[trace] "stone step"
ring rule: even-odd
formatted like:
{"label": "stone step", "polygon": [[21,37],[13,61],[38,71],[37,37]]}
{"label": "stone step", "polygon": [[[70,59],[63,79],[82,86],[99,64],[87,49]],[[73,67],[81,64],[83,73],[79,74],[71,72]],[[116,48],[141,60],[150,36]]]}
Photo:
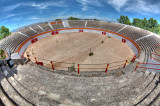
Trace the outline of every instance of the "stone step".
{"label": "stone step", "polygon": [[[141,85],[142,89],[139,91],[138,95],[140,95],[146,90],[144,89],[148,89],[147,88],[150,84],[150,82],[151,84],[155,77],[156,76],[152,74],[152,73],[148,75],[144,80],[144,81]],[[137,97],[136,96],[136,98],[137,98]]]}
{"label": "stone step", "polygon": [[27,99],[27,100],[35,105],[37,105],[41,99],[42,101],[43,99],[43,102],[49,105],[54,105],[52,104],[57,105],[58,102],[52,101],[51,99],[47,99],[49,98],[45,95],[38,94],[38,92],[34,92],[30,90],[26,87],[25,88],[25,84],[20,83],[20,82],[13,77],[12,77],[12,75],[17,76],[15,75],[14,75],[13,71],[8,67],[6,67],[8,71],[8,72],[11,76],[8,80],[10,81],[10,82],[21,95]]}
{"label": "stone step", "polygon": [[158,106],[160,103],[160,93],[155,97],[157,97],[153,103],[152,106]]}
{"label": "stone step", "polygon": [[70,26],[68,22],[68,20],[63,20],[62,22],[64,27],[67,28],[71,27]]}
{"label": "stone step", "polygon": [[144,105],[148,105],[149,106],[150,104],[154,99],[157,95],[158,94],[160,93],[160,84],[159,84],[154,88],[156,89],[152,89],[154,90],[149,94],[151,95],[147,95],[149,96],[140,104]]}
{"label": "stone step", "polygon": [[[9,98],[4,89],[1,85],[1,82],[0,84],[0,98],[2,101],[4,105],[9,106],[15,106],[15,105],[10,98]],[[0,68],[0,81],[4,79],[4,76],[2,72],[1,67]]]}
{"label": "stone step", "polygon": [[[71,94],[73,94],[73,91],[82,92],[83,90],[87,90],[90,89],[89,93],[90,92],[95,92],[95,88],[96,89],[98,90],[98,92],[96,91],[96,94],[100,93],[104,92],[103,91],[107,92],[106,95],[108,95],[108,94],[112,88],[107,85],[104,83],[100,85],[101,84],[95,85],[93,84],[97,82],[95,81],[99,79],[97,78],[93,78],[96,79],[96,80],[92,80],[92,83],[87,83],[86,86],[82,84],[81,80],[85,80],[83,79],[86,77],[69,77],[64,75],[60,75],[56,74],[52,75],[51,73],[46,71],[45,73],[39,73],[43,71],[41,70],[36,69],[32,66],[23,65],[25,66],[21,66],[21,69],[22,67],[24,71],[23,75],[22,72],[22,70],[18,75],[21,73],[22,74],[21,76],[24,76],[26,74],[28,75],[26,79],[29,79],[24,81],[27,83],[25,84],[33,86],[36,85],[36,87],[40,87],[37,89],[42,89],[40,90],[49,92],[51,91],[55,91],[57,90],[55,89],[60,89],[56,91],[58,92],[60,93],[60,92],[66,89],[67,90],[69,90],[65,92],[70,95]],[[115,87],[115,88],[112,92],[117,92],[118,90],[122,90],[123,92],[121,93],[122,97],[125,93],[123,90],[127,88],[134,89],[134,83],[137,88],[136,83],[138,86],[138,88],[136,89],[140,89],[140,86],[143,81],[147,76],[147,74],[145,75],[144,73],[138,72],[136,72],[136,71],[132,73],[138,73],[137,76],[139,75],[140,76],[136,78],[138,79],[134,79],[130,85],[127,85],[121,88],[120,89]],[[70,79],[69,82],[74,80],[78,80],[77,81],[77,83],[81,83],[79,84],[73,83],[71,86],[70,83],[65,82],[69,79]],[[30,68],[34,70],[28,70],[28,67],[32,67],[33,68]],[[138,92],[139,90],[135,90],[132,92]],[[39,77],[43,78],[42,77],[42,74],[44,79],[40,79]],[[92,79],[90,78],[86,78],[86,80]],[[42,83],[42,84],[37,84],[36,82]],[[92,97],[90,101],[94,103],[92,99]],[[52,85],[47,84],[46,85],[46,82],[51,84]],[[112,97],[113,96],[116,95],[113,93],[114,94],[110,96]],[[41,85],[45,86],[46,87],[41,87]],[[71,87],[66,87],[66,85],[70,86]],[[117,97],[121,100],[121,97]],[[99,82],[103,81],[104,80],[100,80]],[[106,99],[104,100],[101,98],[104,101],[108,100]],[[95,98],[94,95],[93,96],[92,94],[93,98]],[[46,81],[43,84],[42,82]],[[22,80],[25,78],[21,78]],[[131,93],[129,90],[127,91]],[[84,83],[88,82],[86,81],[87,82],[82,82]],[[126,99],[128,99],[124,97],[126,96],[123,97]],[[72,95],[73,97],[75,96],[73,95]],[[59,77],[62,76],[64,77]],[[79,80],[76,79],[81,79]],[[100,88],[98,87],[101,86]],[[99,100],[98,97],[97,99]],[[52,78],[53,76],[53,80]],[[102,79],[101,77],[100,79]],[[24,83],[23,81],[22,83]],[[112,85],[114,85],[113,83]],[[83,96],[82,94],[81,96]],[[105,96],[104,94],[103,96]],[[49,74],[46,74],[47,73]],[[101,91],[102,89],[102,92]],[[63,96],[63,93],[62,94]],[[122,99],[123,101],[123,98]]]}
{"label": "stone step", "polygon": [[143,92],[141,93],[143,94],[139,94],[139,96],[135,98],[137,98],[135,102],[134,103],[134,104],[138,104],[143,103],[143,102],[145,99],[146,95],[147,95],[154,89],[156,80],[157,80],[157,75],[152,82],[146,87],[148,88],[145,88]]}
{"label": "stone step", "polygon": [[2,79],[1,84],[5,91],[8,95],[16,104],[20,105],[33,106],[31,104],[27,102],[24,98],[22,98],[13,86],[9,83],[8,78],[8,73],[5,69],[3,65],[2,67],[3,73],[5,76],[3,80]]}
{"label": "stone step", "polygon": [[[153,74],[150,74],[145,78],[146,82],[145,80],[143,84],[140,85],[143,85],[139,87],[142,87],[140,91],[139,89],[137,93],[135,96],[131,96],[128,100],[121,101],[116,103],[109,104],[112,105],[119,106],[130,105],[134,105],[134,104],[133,100],[134,102],[137,98],[137,95],[141,94],[142,91],[143,93],[143,91],[148,84],[153,78],[154,77]],[[135,89],[137,89],[136,87]],[[150,77],[151,77],[151,78],[150,79]],[[144,85],[144,83],[145,83],[145,84]]]}
{"label": "stone step", "polygon": [[[110,88],[114,88],[112,87],[116,88],[124,86],[128,84],[131,84],[129,83],[134,81],[134,79],[130,79],[132,78],[127,76],[128,78],[124,77],[126,76],[125,74],[123,79],[123,75],[122,77],[115,78],[118,80],[113,79],[115,80],[111,81],[106,80],[106,78],[86,78],[86,80],[91,81],[93,82],[88,85],[96,85],[94,84],[98,81],[101,82],[97,84],[100,85],[100,86],[103,85],[108,85],[106,84],[110,85]],[[51,76],[53,75],[50,75],[54,73],[49,74],[51,73],[49,72],[47,72],[43,74],[39,74],[39,73],[43,71],[38,71],[39,72],[37,73],[36,73],[37,71],[33,71],[35,72],[29,72],[31,73],[27,73],[34,78],[37,78],[33,76],[38,76],[36,77],[40,76],[44,75],[43,76],[47,73],[49,73],[45,76],[50,77],[52,77],[56,75]],[[131,73],[131,75],[137,75],[132,77],[134,78],[135,78],[135,79],[141,76],[139,73],[135,72]],[[66,78],[62,79],[63,81],[60,82],[64,82],[64,79],[67,78],[68,80],[68,77],[64,76],[62,76]],[[79,78],[78,79],[82,80],[85,78]],[[24,73],[22,74],[26,74],[27,70],[23,72],[25,72],[26,73]],[[53,80],[53,84],[55,82],[54,78]],[[32,74],[36,74],[35,73],[37,74],[36,75],[32,75]],[[59,77],[58,75],[59,80],[61,80]],[[23,70],[25,69],[23,66]],[[77,77],[74,77],[71,79],[75,78]],[[51,78],[50,80],[52,80]],[[83,81],[82,83],[84,83]],[[79,81],[78,82],[79,84]]]}
{"label": "stone step", "polygon": [[4,105],[9,106],[15,106],[5,94],[2,90],[1,86],[0,88],[0,97]]}

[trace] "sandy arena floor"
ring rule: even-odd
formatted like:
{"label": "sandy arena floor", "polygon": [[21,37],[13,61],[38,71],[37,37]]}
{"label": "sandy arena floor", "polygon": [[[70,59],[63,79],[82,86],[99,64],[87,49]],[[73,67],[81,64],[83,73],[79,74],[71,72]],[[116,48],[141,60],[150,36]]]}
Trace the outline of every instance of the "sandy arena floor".
{"label": "sandy arena floor", "polygon": [[[76,64],[80,64],[80,70],[83,71],[104,71],[106,67],[107,63],[111,63],[109,66],[109,70],[115,69],[121,67],[123,67],[124,64],[126,59],[130,59],[132,58],[134,54],[127,44],[121,42],[121,41],[114,38],[108,38],[107,36],[93,33],[82,32],[84,33],[73,33],[63,34],[53,35],[42,39],[35,43],[30,45],[27,49],[24,55],[29,54],[32,61],[33,60],[34,62],[34,57],[36,57],[38,62],[39,61],[44,62],[45,65],[50,67],[50,61],[45,61],[47,60],[58,61],[53,63],[55,67],[55,69],[61,69],[67,70],[69,66],[71,66],[73,62],[74,63]],[[89,56],[90,49],[94,54],[93,56]],[[83,64],[101,64],[99,65],[81,65]],[[112,63],[113,62],[122,61],[120,60],[124,60],[122,62],[116,63]],[[101,43],[102,39],[104,40],[104,43]],[[58,62],[66,62],[64,63],[56,63]],[[64,64],[66,63],[71,63],[71,64]],[[82,68],[86,68],[87,69],[82,69]]]}

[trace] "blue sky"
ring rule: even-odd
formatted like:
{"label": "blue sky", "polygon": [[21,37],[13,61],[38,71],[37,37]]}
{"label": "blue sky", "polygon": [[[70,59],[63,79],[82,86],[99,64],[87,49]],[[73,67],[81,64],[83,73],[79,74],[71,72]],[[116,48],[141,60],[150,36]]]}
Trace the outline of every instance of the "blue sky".
{"label": "blue sky", "polygon": [[48,21],[53,20],[57,18],[60,18],[65,19],[71,16],[81,18],[95,18],[103,20],[114,21],[118,20],[116,19],[121,15],[128,15],[131,20],[134,18],[142,18],[146,17],[148,19],[152,17],[158,21],[160,24],[160,0],[0,0],[0,26],[4,25],[12,30],[18,28],[18,23],[20,27],[34,23]]}

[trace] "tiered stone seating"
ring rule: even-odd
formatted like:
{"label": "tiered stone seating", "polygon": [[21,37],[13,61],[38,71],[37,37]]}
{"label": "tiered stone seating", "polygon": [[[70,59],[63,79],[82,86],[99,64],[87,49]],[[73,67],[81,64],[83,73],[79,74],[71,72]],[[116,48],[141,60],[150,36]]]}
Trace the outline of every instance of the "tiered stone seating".
{"label": "tiered stone seating", "polygon": [[160,47],[158,47],[153,51],[152,56],[154,60],[160,63]]}
{"label": "tiered stone seating", "polygon": [[37,24],[40,26],[46,31],[48,31],[52,30],[50,26],[49,27],[48,22],[43,23]]}
{"label": "tiered stone seating", "polygon": [[138,39],[142,37],[150,34],[150,32],[137,28],[129,26],[127,26],[127,27],[120,31],[119,33],[128,37],[134,40]]}
{"label": "tiered stone seating", "polygon": [[87,26],[86,27],[96,28],[101,29],[107,30],[110,31],[116,32],[125,26],[126,25],[120,24],[112,23],[97,21],[87,21]]}
{"label": "tiered stone seating", "polygon": [[68,21],[68,22],[70,26],[70,27],[75,28],[73,27],[78,28],[84,28],[85,26],[86,21]]}
{"label": "tiered stone seating", "polygon": [[9,98],[11,98],[16,104],[17,105],[25,105],[27,106],[36,105],[36,106],[41,104],[41,105],[43,104],[44,105],[45,100],[49,106],[54,105],[60,104],[58,102],[51,99],[43,94],[42,93],[44,92],[39,92],[39,95],[38,92],[33,92],[27,88],[26,88],[24,84],[20,83],[21,82],[17,81],[21,79],[17,79],[20,77],[16,77],[15,73],[8,67],[2,66],[1,76],[2,74],[4,77],[2,81],[2,85],[5,90],[7,93],[8,95],[9,93]]}
{"label": "tiered stone seating", "polygon": [[157,77],[156,75],[154,79],[151,83],[151,85],[150,83],[148,87],[147,85],[147,89],[146,87],[141,95],[139,95],[139,96],[136,101],[138,102],[135,104],[140,105],[150,105],[155,103],[152,103],[152,99],[153,101],[154,99],[156,96],[156,95],[160,93],[159,86],[160,88],[159,79],[159,75],[157,75]]}
{"label": "tiered stone seating", "polygon": [[3,73],[4,76],[3,81],[2,79],[1,84],[5,91],[8,95],[11,99],[12,98],[13,101],[18,105],[28,105],[28,106],[32,104],[27,103],[25,99],[22,98],[16,90],[10,83],[8,80],[10,79],[8,79],[9,77],[7,70],[6,70],[3,68],[1,72],[0,72],[2,76]]}
{"label": "tiered stone seating", "polygon": [[138,43],[141,45],[143,52],[144,50],[146,54],[146,58],[150,58],[151,54],[155,49],[158,44],[160,44],[160,43],[159,39],[155,36],[151,36],[144,38],[136,42]]}
{"label": "tiered stone seating", "polygon": [[62,23],[57,23],[59,24],[52,24],[50,25],[54,28],[52,29],[59,29],[64,28],[64,27]]}
{"label": "tiered stone seating", "polygon": [[[21,98],[17,100],[14,99],[13,94],[10,94],[10,97],[17,103],[21,103],[20,100],[24,102],[24,104],[29,102],[30,103],[36,105],[37,105],[39,101],[41,104],[42,100],[44,104],[53,105],[86,105],[86,103],[89,105],[124,105],[128,104],[129,105],[133,105],[140,101],[142,99],[136,99],[138,97],[143,97],[141,96],[147,94],[150,92],[149,88],[152,87],[155,81],[158,77],[156,74],[156,78],[152,73],[146,72],[145,71],[145,70],[132,71],[128,70],[133,67],[131,66],[126,66],[128,67],[124,70],[125,74],[119,77],[110,76],[106,77],[77,77],[60,74],[58,74],[46,71],[42,68],[36,66],[36,65],[28,63],[29,64],[15,66],[11,69],[7,67],[3,66],[3,74],[8,73],[6,77],[7,78],[5,84],[8,80],[8,83],[13,86],[6,85],[8,86],[7,87],[12,88],[12,87],[16,89],[19,95],[20,93],[21,97]],[[41,98],[42,94],[44,96]],[[135,98],[136,101],[134,101]],[[36,96],[31,96],[34,95]],[[51,99],[52,101],[49,100]]]}
{"label": "tiered stone seating", "polygon": [[38,25],[34,25],[30,27],[34,28],[33,29],[39,33],[42,33],[44,31],[37,26]]}
{"label": "tiered stone seating", "polygon": [[18,31],[30,37],[37,34],[37,33],[32,30],[28,27],[25,27],[25,28]]}
{"label": "tiered stone seating", "polygon": [[12,53],[13,53],[18,45],[26,39],[29,37],[22,35],[19,33],[15,33],[11,35],[1,41],[1,48],[5,49],[9,49],[11,52]]}

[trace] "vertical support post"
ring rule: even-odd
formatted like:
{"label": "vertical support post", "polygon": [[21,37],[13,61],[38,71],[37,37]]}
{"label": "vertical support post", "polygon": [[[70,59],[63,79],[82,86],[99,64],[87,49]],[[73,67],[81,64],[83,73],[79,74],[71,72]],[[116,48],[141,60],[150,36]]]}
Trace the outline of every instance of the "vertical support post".
{"label": "vertical support post", "polygon": [[134,71],[136,71],[137,67],[138,69],[139,62],[138,62],[136,67]]}
{"label": "vertical support post", "polygon": [[133,64],[136,58],[136,54],[132,60]]}
{"label": "vertical support post", "polygon": [[35,62],[37,65],[37,60],[35,56]]}
{"label": "vertical support post", "polygon": [[109,65],[108,63],[105,71],[105,73],[107,73]]}
{"label": "vertical support post", "polygon": [[127,60],[126,60],[123,68],[125,68],[126,64],[127,64]]}
{"label": "vertical support post", "polygon": [[52,61],[51,62],[51,66],[54,71],[54,67]]}
{"label": "vertical support post", "polygon": [[79,63],[78,65],[78,75],[79,73]]}

